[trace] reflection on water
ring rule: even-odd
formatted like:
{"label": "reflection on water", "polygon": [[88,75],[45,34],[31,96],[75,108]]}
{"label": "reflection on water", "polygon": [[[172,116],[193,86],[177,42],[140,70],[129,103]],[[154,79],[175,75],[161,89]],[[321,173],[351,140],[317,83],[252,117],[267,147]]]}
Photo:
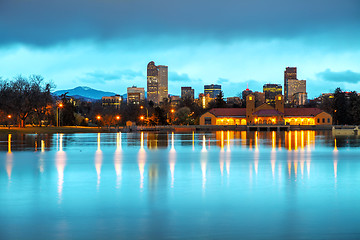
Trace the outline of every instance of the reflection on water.
{"label": "reflection on water", "polygon": [[[126,239],[165,239],[226,238],[237,239],[241,236],[246,239],[292,239],[295,235],[300,239],[335,239],[345,233],[355,239],[359,236],[357,226],[360,217],[360,194],[355,190],[360,183],[359,138],[333,138],[329,132],[302,131],[281,132],[277,131],[259,132],[218,131],[202,133],[157,133],[153,132],[125,133],[30,135],[0,135],[0,159],[3,173],[0,177],[0,186],[4,190],[0,196],[1,203],[0,222],[5,239],[25,239],[34,232],[40,232],[45,239],[56,239],[60,236],[73,236],[77,238],[115,238],[122,235]],[[44,217],[50,221],[44,222]]]}
{"label": "reflection on water", "polygon": [[114,156],[114,165],[116,173],[117,179],[116,183],[116,187],[119,188],[122,175],[121,177],[121,175],[122,155],[121,139],[121,135],[122,134],[118,133],[116,135],[116,148]]}
{"label": "reflection on water", "polygon": [[103,154],[101,150],[101,135],[99,132],[97,135],[97,149],[95,153],[95,167],[97,175],[97,189],[99,190],[100,183],[101,177],[101,170],[103,158]]}
{"label": "reflection on water", "polygon": [[59,140],[59,149],[57,153],[56,154],[56,160],[55,158],[57,173],[58,171],[58,198],[60,204],[62,201],[62,196],[64,180],[64,172],[66,164],[66,154],[64,150],[63,152],[63,134],[58,134],[60,135]]}

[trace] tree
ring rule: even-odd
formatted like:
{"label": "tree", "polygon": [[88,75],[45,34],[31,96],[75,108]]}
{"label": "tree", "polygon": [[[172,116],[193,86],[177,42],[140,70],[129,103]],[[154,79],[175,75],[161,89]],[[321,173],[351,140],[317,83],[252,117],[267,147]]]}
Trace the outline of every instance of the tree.
{"label": "tree", "polygon": [[[37,75],[33,75],[28,78],[25,78],[21,76],[16,77],[11,81],[1,81],[0,86],[0,109],[9,114],[16,116],[20,121],[20,126],[25,128],[25,122],[29,115],[39,111],[39,115],[41,118],[41,114],[46,112],[46,108],[51,104],[53,100],[50,93],[53,86],[51,83],[45,83],[43,77]],[[40,117],[38,121],[41,121]]]}
{"label": "tree", "polygon": [[194,120],[191,116],[192,115],[191,112],[190,108],[186,107],[181,107],[183,108],[178,109],[175,114],[175,124],[182,125],[186,125],[193,124]]}
{"label": "tree", "polygon": [[334,113],[333,118],[334,123],[337,124],[346,124],[347,122],[347,115],[346,102],[345,93],[339,88],[338,87],[335,91],[334,95],[333,106]]}
{"label": "tree", "polygon": [[223,100],[223,96],[224,96],[222,91],[220,91],[220,93],[216,96],[215,101],[215,107],[218,108],[222,108],[226,106],[226,102]]}

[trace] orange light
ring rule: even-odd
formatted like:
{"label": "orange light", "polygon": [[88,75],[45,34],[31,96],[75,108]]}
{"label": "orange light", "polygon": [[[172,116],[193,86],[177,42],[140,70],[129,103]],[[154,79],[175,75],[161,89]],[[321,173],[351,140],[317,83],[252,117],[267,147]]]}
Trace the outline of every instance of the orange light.
{"label": "orange light", "polygon": [[61,104],[60,102],[59,107],[62,108],[63,106],[62,102]]}
{"label": "orange light", "polygon": [[10,115],[7,116],[9,119],[13,117]]}
{"label": "orange light", "polygon": [[99,121],[101,118],[101,116],[99,115],[96,117]]}
{"label": "orange light", "polygon": [[176,111],[173,109],[171,109],[171,113],[174,113]]}
{"label": "orange light", "polygon": [[116,116],[116,119],[119,120],[120,118],[120,116]]}
{"label": "orange light", "polygon": [[140,116],[140,119],[143,120],[144,120],[144,116]]}
{"label": "orange light", "polygon": [[141,106],[139,107],[142,109],[145,107]]}

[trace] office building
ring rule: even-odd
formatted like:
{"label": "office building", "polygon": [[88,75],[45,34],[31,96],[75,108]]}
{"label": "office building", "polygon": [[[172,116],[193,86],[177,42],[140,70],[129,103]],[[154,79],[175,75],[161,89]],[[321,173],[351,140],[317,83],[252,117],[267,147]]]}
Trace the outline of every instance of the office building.
{"label": "office building", "polygon": [[296,94],[301,93],[305,93],[306,95],[306,80],[301,80],[289,79],[288,82],[288,97],[287,102],[290,103],[294,103],[295,97]]}
{"label": "office building", "polygon": [[275,97],[280,94],[281,96],[282,94],[282,86],[279,84],[264,84],[263,87],[263,91],[265,95],[265,102],[269,104],[275,104]]}
{"label": "office building", "polygon": [[204,85],[204,93],[205,95],[209,94],[209,97],[214,99],[215,98],[220,94],[221,90],[221,85],[212,84],[210,85]]}
{"label": "office building", "polygon": [[131,87],[128,87],[127,90],[127,103],[130,104],[139,104],[145,100],[145,92],[144,88],[139,88],[135,86]]}
{"label": "office building", "polygon": [[168,98],[168,66],[160,65],[158,66],[154,65],[156,64],[152,61],[148,63],[147,70],[147,100],[150,101],[155,102],[153,103],[158,104],[164,101],[164,99]]}
{"label": "office building", "polygon": [[191,88],[193,87],[181,87],[181,97],[182,99],[189,98],[193,100],[194,100],[194,89]]}
{"label": "office building", "polygon": [[121,101],[122,99],[120,95],[117,95],[113,96],[108,96],[102,97],[102,106],[105,107],[112,107],[116,109],[119,109],[121,104]]}
{"label": "office building", "polygon": [[295,67],[287,67],[285,71],[284,72],[284,96],[285,102],[287,102],[289,101],[288,86],[288,80],[297,80],[297,68]]}

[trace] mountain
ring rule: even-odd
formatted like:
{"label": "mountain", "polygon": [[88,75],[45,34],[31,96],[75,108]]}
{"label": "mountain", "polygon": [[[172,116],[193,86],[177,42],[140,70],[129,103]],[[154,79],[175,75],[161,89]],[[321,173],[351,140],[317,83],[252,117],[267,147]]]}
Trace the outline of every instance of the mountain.
{"label": "mountain", "polygon": [[84,86],[80,86],[75,88],[66,90],[59,90],[54,92],[54,96],[55,95],[59,96],[67,92],[69,93],[66,95],[71,96],[77,98],[81,98],[85,100],[98,100],[102,98],[104,96],[113,96],[117,94],[113,92],[107,92],[93,89],[89,87]]}

